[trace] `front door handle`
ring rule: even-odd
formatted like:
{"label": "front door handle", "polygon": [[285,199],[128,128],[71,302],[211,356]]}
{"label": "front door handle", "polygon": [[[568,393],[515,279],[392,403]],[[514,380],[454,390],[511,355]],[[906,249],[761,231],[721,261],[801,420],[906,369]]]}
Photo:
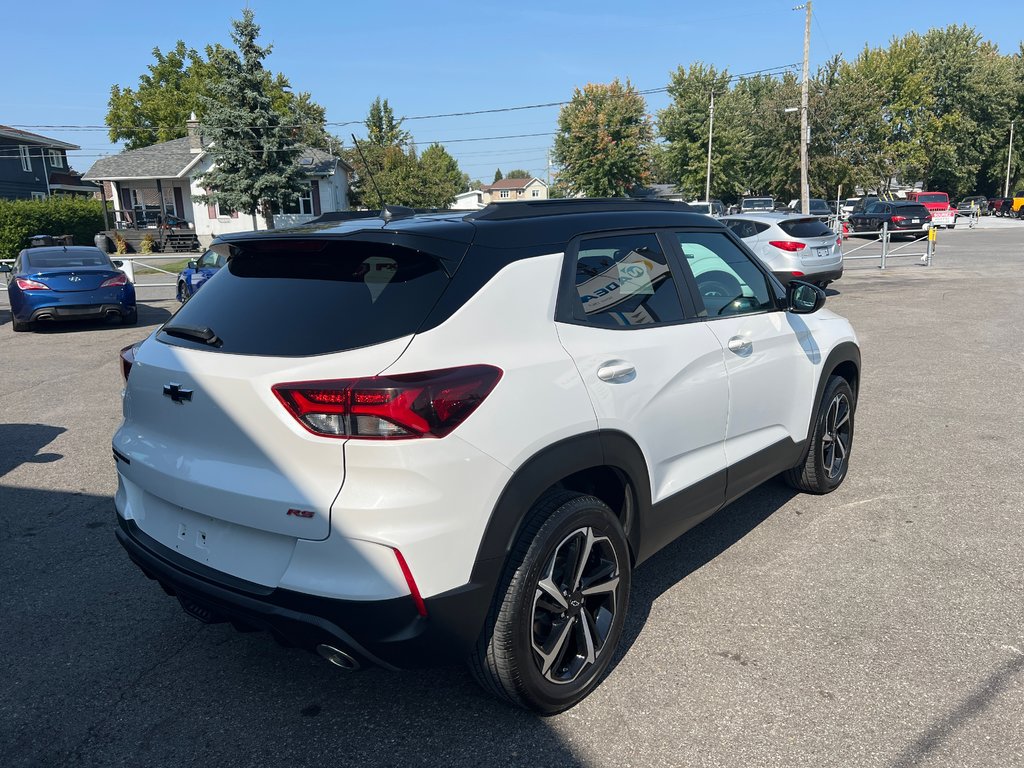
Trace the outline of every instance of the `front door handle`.
{"label": "front door handle", "polygon": [[738,355],[746,355],[752,350],[752,342],[748,339],[739,336],[735,336],[730,338],[727,345],[729,350]]}
{"label": "front door handle", "polygon": [[623,361],[609,361],[598,368],[597,375],[601,380],[610,382],[628,380],[632,378],[635,374],[635,368],[633,365]]}

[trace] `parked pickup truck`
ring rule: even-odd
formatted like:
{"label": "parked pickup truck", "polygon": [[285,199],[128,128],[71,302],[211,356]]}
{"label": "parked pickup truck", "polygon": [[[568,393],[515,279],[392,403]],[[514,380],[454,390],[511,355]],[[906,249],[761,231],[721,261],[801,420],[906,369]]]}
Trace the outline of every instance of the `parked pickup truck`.
{"label": "parked pickup truck", "polygon": [[932,217],[932,224],[938,226],[944,226],[950,229],[955,228],[956,209],[951,207],[947,193],[934,191],[915,191],[907,194],[907,201],[920,203],[928,210]]}

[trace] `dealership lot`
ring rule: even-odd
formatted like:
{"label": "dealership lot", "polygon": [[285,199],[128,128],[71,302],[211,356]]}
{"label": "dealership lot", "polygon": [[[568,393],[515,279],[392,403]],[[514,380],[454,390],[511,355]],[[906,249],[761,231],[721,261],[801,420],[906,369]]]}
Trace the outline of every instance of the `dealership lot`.
{"label": "dealership lot", "polygon": [[358,765],[1003,766],[1024,764],[1024,632],[1022,628],[1024,425],[1020,402],[1024,381],[1024,227],[942,232],[932,268],[897,258],[884,273],[865,261],[851,264],[826,305],[852,319],[862,344],[864,370],[851,475],[837,492],[827,497],[801,496],[774,481],[748,495],[662,552],[637,572],[623,652],[603,685],[577,708],[548,720],[506,708],[483,695],[459,666],[417,673],[341,672],[310,654],[279,648],[268,637],[198,624],[135,568],[114,540],[112,434],[120,419],[118,349],[144,335],[176,309],[167,289],[140,289],[140,327],[88,326],[13,335],[6,297],[0,298],[0,569],[3,652],[0,662],[0,758],[4,765]]}

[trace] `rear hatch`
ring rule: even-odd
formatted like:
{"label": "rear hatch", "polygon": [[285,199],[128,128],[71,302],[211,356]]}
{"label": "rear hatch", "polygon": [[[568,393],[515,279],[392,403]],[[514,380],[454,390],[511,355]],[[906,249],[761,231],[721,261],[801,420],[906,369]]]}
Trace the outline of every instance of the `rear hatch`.
{"label": "rear hatch", "polygon": [[78,267],[63,269],[48,269],[43,273],[32,278],[43,283],[53,290],[67,292],[77,292],[97,290],[105,280],[123,275],[120,271],[99,267]]}
{"label": "rear hatch", "polygon": [[316,436],[301,425],[274,393],[273,386],[285,382],[315,382],[376,375],[396,361],[450,282],[447,264],[422,248],[353,239],[278,239],[244,241],[232,246],[230,260],[167,324],[137,350],[126,388],[125,419],[113,445],[131,463],[119,462],[119,472],[136,487],[133,514],[139,527],[161,540],[174,528],[150,516],[197,515],[270,533],[317,540],[330,535],[330,508],[344,480],[344,439]]}
{"label": "rear hatch", "polygon": [[806,247],[797,252],[802,264],[808,267],[834,265],[842,259],[841,247],[838,243],[839,238],[828,226],[819,219],[806,217],[798,218],[793,217],[779,222],[778,226],[789,238],[803,243]]}

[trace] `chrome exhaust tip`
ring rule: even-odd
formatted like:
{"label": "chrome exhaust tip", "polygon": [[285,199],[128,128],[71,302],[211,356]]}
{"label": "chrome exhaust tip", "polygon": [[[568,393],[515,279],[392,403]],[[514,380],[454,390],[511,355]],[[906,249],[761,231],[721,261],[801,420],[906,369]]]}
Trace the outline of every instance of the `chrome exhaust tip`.
{"label": "chrome exhaust tip", "polygon": [[319,655],[320,655],[333,665],[346,670],[352,671],[360,669],[360,663],[352,656],[346,652],[330,645],[320,644],[316,649]]}

